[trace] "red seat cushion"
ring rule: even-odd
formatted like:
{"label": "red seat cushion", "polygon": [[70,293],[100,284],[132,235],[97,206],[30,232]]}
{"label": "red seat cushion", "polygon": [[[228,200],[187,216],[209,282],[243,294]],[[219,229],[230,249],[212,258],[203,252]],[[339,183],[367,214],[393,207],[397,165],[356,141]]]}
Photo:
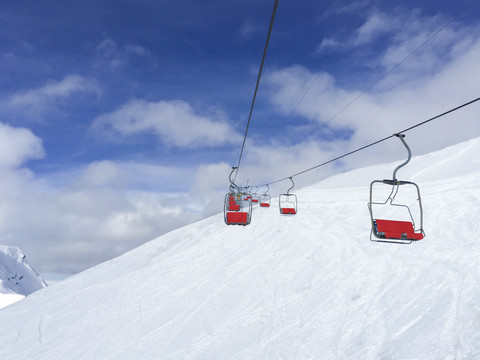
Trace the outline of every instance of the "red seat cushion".
{"label": "red seat cushion", "polygon": [[419,240],[423,239],[423,233],[416,233],[412,223],[408,221],[385,220],[381,219],[376,219],[377,228],[377,232],[385,234],[385,238],[392,239],[403,239],[405,238],[415,240]]}
{"label": "red seat cushion", "polygon": [[238,204],[232,203],[234,204],[230,203],[229,206],[228,210],[233,211],[239,211],[240,209],[240,205]]}
{"label": "red seat cushion", "polygon": [[247,223],[248,217],[248,213],[246,212],[228,212],[227,215],[227,223],[230,224],[241,224],[246,225]]}
{"label": "red seat cushion", "polygon": [[296,214],[296,212],[294,208],[281,208],[280,210],[282,214]]}
{"label": "red seat cushion", "polygon": [[270,204],[268,203],[260,203],[260,206],[263,207],[270,207]]}

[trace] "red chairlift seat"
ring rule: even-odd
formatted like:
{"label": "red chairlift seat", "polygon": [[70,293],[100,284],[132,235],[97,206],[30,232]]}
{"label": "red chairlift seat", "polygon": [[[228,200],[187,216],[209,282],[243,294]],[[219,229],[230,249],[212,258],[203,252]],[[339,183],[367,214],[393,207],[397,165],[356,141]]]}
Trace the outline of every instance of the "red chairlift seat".
{"label": "red chairlift seat", "polygon": [[293,208],[280,208],[281,215],[282,214],[290,214],[294,215],[296,214],[296,210]]}
{"label": "red chairlift seat", "polygon": [[260,204],[261,207],[270,207],[270,203],[262,202]]}
{"label": "red chairlift seat", "polygon": [[389,220],[379,219],[374,220],[375,236],[378,238],[408,240],[416,241],[424,239],[424,234],[422,233],[415,232],[413,223],[408,221]]}
{"label": "red chairlift seat", "polygon": [[248,225],[249,221],[248,220],[248,213],[246,212],[227,212],[227,224],[232,225]]}

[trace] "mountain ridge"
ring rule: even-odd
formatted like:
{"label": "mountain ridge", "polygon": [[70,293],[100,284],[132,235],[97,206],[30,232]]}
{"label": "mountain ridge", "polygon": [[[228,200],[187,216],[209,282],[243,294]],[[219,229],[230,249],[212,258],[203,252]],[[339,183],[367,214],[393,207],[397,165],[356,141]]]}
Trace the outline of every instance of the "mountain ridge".
{"label": "mountain ridge", "polygon": [[21,299],[26,296],[47,286],[45,282],[37,272],[30,266],[26,260],[26,256],[19,248],[11,246],[0,245],[0,308],[4,307],[12,303]]}

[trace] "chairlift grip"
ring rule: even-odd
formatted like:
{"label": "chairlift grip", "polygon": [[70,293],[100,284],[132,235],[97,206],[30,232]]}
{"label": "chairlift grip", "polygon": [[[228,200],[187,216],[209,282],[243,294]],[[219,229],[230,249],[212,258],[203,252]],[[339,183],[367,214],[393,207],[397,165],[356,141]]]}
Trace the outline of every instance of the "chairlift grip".
{"label": "chairlift grip", "polygon": [[383,183],[389,185],[399,185],[412,184],[412,182],[408,181],[399,181],[395,179],[396,180],[387,179],[382,180]]}

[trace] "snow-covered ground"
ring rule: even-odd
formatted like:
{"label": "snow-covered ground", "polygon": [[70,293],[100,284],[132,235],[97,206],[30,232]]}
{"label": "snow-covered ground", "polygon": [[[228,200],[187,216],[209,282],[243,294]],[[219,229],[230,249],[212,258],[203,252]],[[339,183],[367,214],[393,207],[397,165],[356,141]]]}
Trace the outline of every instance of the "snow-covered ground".
{"label": "snow-covered ground", "polygon": [[480,137],[438,152],[418,157],[398,173],[398,179],[415,181],[421,188],[425,216],[424,221],[425,239],[411,245],[382,244],[369,241],[370,223],[367,205],[369,184],[372,179],[390,178],[395,164],[379,165],[338,175],[298,191],[298,215],[290,217],[280,216],[274,198],[271,208],[255,208],[251,225],[245,227],[225,225],[220,214],[169,233],[119,257],[28,296],[23,300],[0,310],[0,359],[11,359],[423,359],[480,359],[480,224]]}
{"label": "snow-covered ground", "polygon": [[22,299],[27,295],[40,289],[46,286],[46,284],[36,271],[27,263],[25,254],[23,254],[21,250],[15,247],[0,245],[0,309]]}

